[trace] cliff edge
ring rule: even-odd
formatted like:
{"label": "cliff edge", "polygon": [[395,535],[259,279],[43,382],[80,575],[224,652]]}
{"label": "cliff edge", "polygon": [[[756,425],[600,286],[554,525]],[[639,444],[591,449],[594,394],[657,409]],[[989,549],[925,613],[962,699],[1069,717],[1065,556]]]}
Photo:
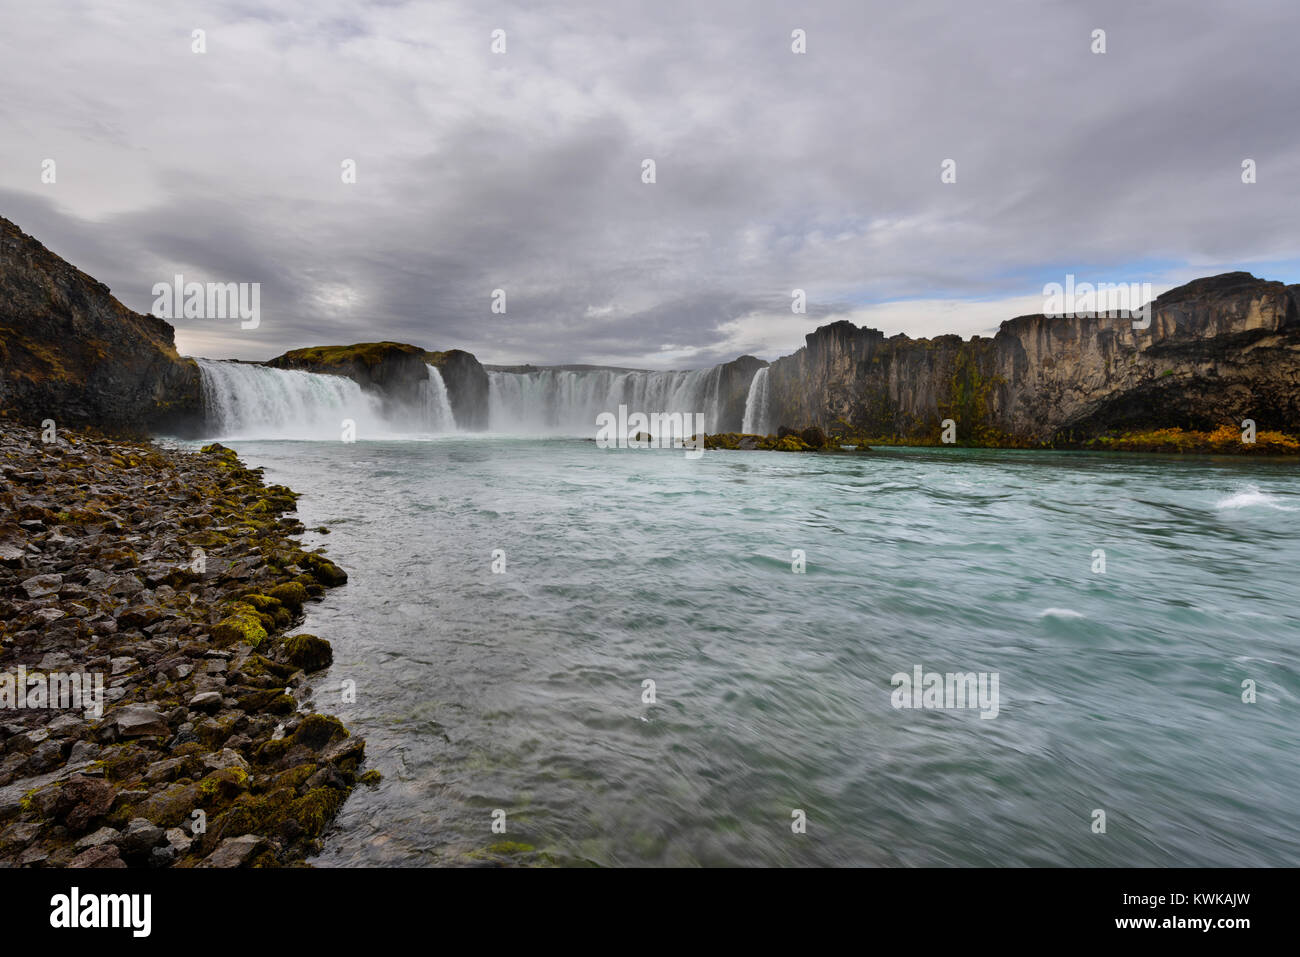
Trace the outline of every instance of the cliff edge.
{"label": "cliff edge", "polygon": [[113,297],[108,287],[66,262],[8,220],[0,217],[0,409],[34,426],[48,418],[61,425],[87,425],[118,432],[168,431],[194,420],[201,411],[201,381],[196,363],[176,353],[173,327],[159,318],[134,312]]}
{"label": "cliff edge", "polygon": [[913,339],[839,321],[808,334],[805,347],[771,364],[770,381],[773,421],[792,427],[812,426],[876,438],[937,439],[943,419],[955,420],[960,441],[978,444],[1031,444],[1080,441],[1114,430],[1170,428],[1211,429],[1252,417],[1259,428],[1295,432],[1300,425],[1300,287],[1262,280],[1246,272],[1233,272],[1188,283],[1153,300],[1148,328],[1135,328],[1130,318],[1026,316],[1004,321],[994,337]]}

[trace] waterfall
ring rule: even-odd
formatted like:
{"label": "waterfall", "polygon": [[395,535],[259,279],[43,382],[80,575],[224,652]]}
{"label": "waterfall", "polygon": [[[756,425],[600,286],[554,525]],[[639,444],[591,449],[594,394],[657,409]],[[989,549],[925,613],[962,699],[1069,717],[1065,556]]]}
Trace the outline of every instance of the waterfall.
{"label": "waterfall", "polygon": [[216,437],[250,439],[340,439],[345,418],[355,422],[358,439],[393,433],[393,428],[384,418],[380,398],[364,392],[356,382],[341,376],[278,369],[246,363],[197,359],[201,374],[208,429]]}
{"label": "waterfall", "polygon": [[770,366],[764,366],[756,371],[747,395],[742,428],[742,432],[748,434],[769,434],[770,403],[768,377]]}
{"label": "waterfall", "polygon": [[[340,440],[345,419],[355,422],[357,439],[388,438],[458,431],[447,387],[438,367],[426,364],[427,378],[419,383],[419,395],[398,403],[371,392],[344,376],[278,369],[251,363],[199,359],[208,433],[217,438]],[[616,414],[621,404],[631,413],[673,415],[703,413],[705,431],[719,431],[723,415],[722,366],[696,371],[655,372],[602,369],[545,369],[527,372],[489,372],[489,432],[590,437],[595,433],[600,413]]]}
{"label": "waterfall", "polygon": [[424,401],[424,425],[427,430],[433,432],[449,432],[457,430],[447,388],[439,370],[436,366],[426,364],[428,378],[427,383],[423,383]]}
{"label": "waterfall", "polygon": [[715,431],[721,415],[721,367],[685,372],[655,372],[608,370],[568,370],[546,369],[526,373],[489,372],[489,427],[492,432],[589,436],[595,431],[597,416],[603,412],[616,413],[620,405],[627,405],[629,413],[705,413],[705,431]]}

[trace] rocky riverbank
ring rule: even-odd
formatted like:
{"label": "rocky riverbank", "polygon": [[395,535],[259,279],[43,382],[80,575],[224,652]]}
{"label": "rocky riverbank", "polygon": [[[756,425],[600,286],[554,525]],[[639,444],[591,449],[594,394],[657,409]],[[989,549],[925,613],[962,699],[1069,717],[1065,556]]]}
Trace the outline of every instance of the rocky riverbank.
{"label": "rocky riverbank", "polygon": [[[296,493],[263,482],[260,469],[246,469],[232,451],[215,444],[194,453],[58,430],[45,432],[0,421],[0,700],[0,866],[272,866],[297,864],[319,849],[321,834],[356,784],[378,777],[360,772],[365,745],[333,717],[312,712],[312,678],[333,659],[327,640],[293,632],[306,603],[348,579],[325,555],[304,550],[294,536],[305,530],[294,517]],[[72,697],[73,678],[88,692],[71,708]]]}

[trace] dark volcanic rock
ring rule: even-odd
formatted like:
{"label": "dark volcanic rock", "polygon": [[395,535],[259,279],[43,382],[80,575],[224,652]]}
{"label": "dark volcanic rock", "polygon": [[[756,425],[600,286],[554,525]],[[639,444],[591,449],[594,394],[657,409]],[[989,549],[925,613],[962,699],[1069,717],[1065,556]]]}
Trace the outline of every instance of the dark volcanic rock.
{"label": "dark volcanic rock", "polygon": [[198,417],[201,406],[201,386],[197,364],[176,354],[172,327],[161,319],[129,310],[111,295],[107,287],[60,258],[5,218],[0,218],[0,406],[35,426],[49,417],[58,425],[85,425],[125,432],[153,429],[183,431]]}
{"label": "dark volcanic rock", "polygon": [[745,355],[718,367],[719,421],[712,426],[718,432],[739,431],[743,425],[746,402],[755,373],[768,363],[749,355]]}
{"label": "dark volcanic rock", "polygon": [[484,368],[471,353],[455,349],[447,351],[427,354],[427,361],[439,369],[448,390],[450,403],[459,428],[473,430],[483,430],[488,427],[489,411],[489,378]]}
{"label": "dark volcanic rock", "polygon": [[64,784],[58,795],[54,811],[55,817],[62,820],[67,826],[75,830],[84,830],[92,821],[108,812],[115,796],[114,788],[104,782],[76,776]]}
{"label": "dark volcanic rock", "polygon": [[113,720],[122,737],[137,737],[169,734],[169,729],[165,718],[152,709],[135,705],[122,708],[115,712]]}
{"label": "dark volcanic rock", "polygon": [[120,859],[119,850],[114,844],[103,844],[91,848],[81,853],[69,862],[67,866],[74,869],[89,868],[93,869],[104,868],[124,868],[128,865]]}

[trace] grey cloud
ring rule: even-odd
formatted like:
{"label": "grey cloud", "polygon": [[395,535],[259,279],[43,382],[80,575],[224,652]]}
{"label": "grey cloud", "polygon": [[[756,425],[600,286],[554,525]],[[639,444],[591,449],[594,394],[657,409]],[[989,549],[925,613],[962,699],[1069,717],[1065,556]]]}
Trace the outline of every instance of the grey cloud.
{"label": "grey cloud", "polygon": [[[41,97],[6,96],[0,119],[0,212],[109,285],[131,307],[148,310],[150,286],[179,270],[198,279],[263,282],[263,328],[204,327],[221,355],[260,359],[299,345],[384,338],[472,350],[486,361],[702,365],[727,358],[722,327],[742,315],[788,316],[788,349],[800,345],[809,321],[789,315],[790,289],[807,288],[813,317],[884,299],[1021,297],[1041,289],[1043,270],[1106,269],[1116,281],[1148,263],[1239,263],[1300,258],[1300,136],[1291,66],[1300,12],[1291,0],[1226,7],[1213,1],[1137,5],[913,3],[874,9],[854,0],[793,7],[778,3],[560,3],[543,12],[527,4],[437,5],[295,0],[268,10],[248,2],[177,7],[165,21],[118,18],[74,4],[27,22],[15,16],[0,45],[12,75],[38,75],[52,23],[76,56],[51,74]],[[55,188],[38,184],[39,159],[57,147],[64,174]],[[208,29],[206,61],[186,54],[191,23]],[[142,47],[158,58],[154,89],[140,87]],[[1259,162],[1259,183],[1243,187],[1238,166],[1246,156]],[[510,53],[493,58],[488,33],[506,28]],[[340,185],[339,161],[358,159],[359,183]],[[507,316],[488,312],[494,288],[507,289]],[[940,184],[940,161],[957,160],[958,184]],[[794,27],[808,30],[808,54],[789,52]],[[1108,53],[1090,54],[1089,33],[1106,28]],[[656,159],[658,183],[640,183],[642,159]]]}

